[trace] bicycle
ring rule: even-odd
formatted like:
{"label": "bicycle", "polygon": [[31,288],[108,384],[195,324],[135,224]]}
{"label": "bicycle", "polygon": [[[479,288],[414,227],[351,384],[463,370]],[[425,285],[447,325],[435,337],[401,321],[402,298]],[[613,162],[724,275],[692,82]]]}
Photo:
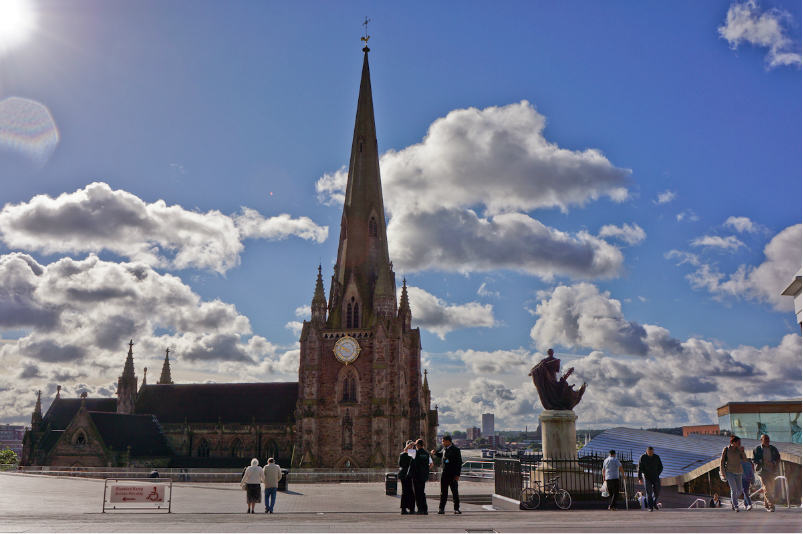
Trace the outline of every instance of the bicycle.
{"label": "bicycle", "polygon": [[545,483],[542,491],[540,482],[535,482],[536,487],[523,489],[521,495],[521,507],[527,510],[534,510],[540,505],[542,497],[553,496],[557,507],[564,510],[571,506],[571,497],[568,491],[559,487],[557,480],[561,477],[557,476]]}

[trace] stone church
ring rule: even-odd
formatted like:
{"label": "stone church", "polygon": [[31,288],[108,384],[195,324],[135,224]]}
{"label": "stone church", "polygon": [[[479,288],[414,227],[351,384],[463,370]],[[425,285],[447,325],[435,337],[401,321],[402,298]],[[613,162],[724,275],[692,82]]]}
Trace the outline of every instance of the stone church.
{"label": "stone church", "polygon": [[43,416],[40,395],[23,443],[22,465],[65,466],[242,467],[246,459],[275,457],[282,466],[311,468],[316,467],[382,468],[394,466],[400,449],[408,439],[423,437],[429,449],[434,448],[438,410],[432,410],[426,372],[421,370],[420,330],[411,328],[411,314],[405,282],[397,305],[395,272],[389,258],[368,59],[366,45],[338,249],[327,302],[320,265],[311,306],[311,320],[304,323],[300,339],[300,359],[298,383],[173,384],[167,351],[158,383],[147,385],[147,368],[140,387],[134,369],[132,342],[118,381],[117,398],[62,398],[59,391],[48,410]]}

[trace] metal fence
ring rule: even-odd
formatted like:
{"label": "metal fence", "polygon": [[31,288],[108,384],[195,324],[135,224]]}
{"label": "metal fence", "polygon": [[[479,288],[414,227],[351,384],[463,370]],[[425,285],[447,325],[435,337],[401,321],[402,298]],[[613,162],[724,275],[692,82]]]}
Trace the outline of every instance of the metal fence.
{"label": "metal fence", "polygon": [[[522,489],[541,487],[552,478],[558,477],[557,484],[571,493],[573,501],[601,500],[600,492],[604,480],[602,470],[602,463],[608,455],[590,454],[574,458],[496,458],[495,463],[495,493],[519,501]],[[633,461],[632,451],[617,453],[617,457],[622,464],[625,475],[623,479],[624,484],[621,489],[630,499],[634,498],[637,466]]]}

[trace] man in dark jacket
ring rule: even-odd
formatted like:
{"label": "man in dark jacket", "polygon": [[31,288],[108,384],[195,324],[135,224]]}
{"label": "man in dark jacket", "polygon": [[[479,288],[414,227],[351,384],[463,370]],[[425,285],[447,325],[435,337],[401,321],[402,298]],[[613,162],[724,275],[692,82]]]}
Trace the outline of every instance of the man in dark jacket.
{"label": "man in dark jacket", "polygon": [[407,442],[404,450],[400,453],[399,460],[399,470],[398,477],[402,484],[402,491],[400,507],[402,515],[415,514],[415,496],[413,486],[413,478],[410,472],[410,466],[416,453],[414,442],[411,440]]}
{"label": "man in dark jacket", "polygon": [[424,448],[424,440],[419,438],[416,442],[417,449],[415,458],[410,462],[410,471],[413,481],[413,487],[418,515],[428,515],[428,509],[425,491],[426,483],[429,477],[429,472],[430,466],[433,462],[429,454]]}
{"label": "man in dark jacket", "polygon": [[764,502],[765,510],[769,512],[775,512],[774,496],[775,480],[780,464],[780,455],[778,450],[774,446],[770,445],[770,437],[766,434],[761,435],[761,444],[754,449],[753,454],[753,462],[756,467],[756,474],[758,474],[761,480],[764,492]]}
{"label": "man in dark jacket", "polygon": [[657,505],[657,501],[660,491],[660,475],[663,469],[663,466],[659,456],[654,453],[654,449],[650,446],[640,458],[638,466],[638,476],[639,482],[644,484],[647,502],[647,506],[650,512],[658,509]]}
{"label": "man in dark jacket", "polygon": [[452,443],[452,439],[450,435],[445,435],[442,439],[443,448],[437,452],[432,451],[432,454],[442,459],[441,489],[439,509],[438,514],[444,514],[449,490],[451,488],[454,508],[454,514],[461,514],[458,487],[458,482],[462,466],[462,457],[459,449]]}

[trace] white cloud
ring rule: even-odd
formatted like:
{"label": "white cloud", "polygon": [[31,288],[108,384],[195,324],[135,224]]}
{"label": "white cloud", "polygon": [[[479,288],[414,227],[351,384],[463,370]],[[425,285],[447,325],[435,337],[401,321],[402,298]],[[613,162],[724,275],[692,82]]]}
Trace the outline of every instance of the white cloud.
{"label": "white cloud", "polygon": [[491,352],[483,351],[476,351],[472,349],[455,351],[447,353],[449,357],[461,360],[475,374],[481,375],[488,374],[521,373],[525,376],[536,363],[546,355],[538,353],[533,353],[523,348],[513,350],[499,350]]}
{"label": "white cloud", "polygon": [[285,214],[266,219],[253,210],[244,207],[241,215],[232,217],[215,210],[204,213],[187,210],[178,205],[168,206],[161,200],[149,204],[132,194],[121,190],[113,191],[106,183],[94,183],[73,193],[65,193],[54,199],[46,195],[35,196],[29,203],[6,204],[0,212],[0,238],[9,248],[50,254],[110,251],[123,257],[152,266],[175,269],[198,268],[224,273],[238,264],[243,246],[240,240],[251,237],[276,240],[295,235],[319,243],[326,239],[329,227],[319,227],[306,217],[294,219]]}
{"label": "white cloud", "polygon": [[307,318],[311,317],[311,306],[309,305],[303,305],[298,307],[295,311],[295,315],[300,318]]}
{"label": "white cloud", "polygon": [[408,286],[408,294],[412,316],[413,326],[422,328],[438,335],[441,339],[445,339],[446,334],[456,329],[478,327],[492,327],[496,324],[493,312],[493,306],[489,304],[484,305],[474,302],[460,305],[456,304],[449,304],[424,290],[416,287]]}
{"label": "white cloud", "polygon": [[646,238],[646,233],[639,225],[634,223],[632,227],[626,223],[619,227],[612,225],[606,225],[602,227],[599,233],[599,237],[611,237],[620,239],[630,245],[636,245],[642,243]]}
{"label": "white cloud", "polygon": [[699,265],[698,270],[687,276],[694,288],[707,290],[718,298],[732,297],[748,299],[770,303],[777,311],[789,311],[792,307],[792,298],[779,295],[801,267],[801,238],[801,223],[789,227],[774,236],[764,249],[765,259],[758,267],[741,265],[736,272],[727,276],[719,271],[712,265],[700,262],[691,264]]}
{"label": "white cloud", "polygon": [[500,298],[500,292],[493,292],[487,289],[486,290],[486,286],[487,282],[483,282],[478,289],[477,293],[479,296]]}
{"label": "white cloud", "polygon": [[534,427],[537,422],[537,415],[541,409],[536,390],[531,383],[522,383],[521,387],[510,389],[502,381],[481,377],[470,380],[466,387],[451,388],[445,391],[443,396],[437,396],[432,399],[433,404],[438,404],[440,426],[455,426],[460,425],[463,429],[470,425],[478,425],[482,413],[494,413],[496,428],[523,428],[526,424]]}
{"label": "white cloud", "polygon": [[[392,150],[382,155],[380,163],[387,211],[391,218],[388,225],[389,250],[397,267],[409,271],[433,269],[461,273],[502,269],[514,269],[547,279],[557,275],[583,278],[612,277],[618,275],[624,261],[620,251],[603,240],[582,232],[570,234],[548,227],[524,213],[540,208],[559,208],[564,211],[602,197],[621,203],[628,197],[629,170],[615,167],[597,150],[573,151],[560,148],[543,138],[545,120],[527,101],[516,104],[479,110],[474,108],[455,110],[432,124],[422,142],[397,152]],[[347,178],[346,167],[320,178],[316,186],[321,202],[341,204]]]}
{"label": "white cloud", "polygon": [[662,204],[669,203],[677,197],[677,194],[667,189],[666,191],[660,192],[659,191],[657,200],[652,201],[657,204]]}
{"label": "white cloud", "polygon": [[732,228],[738,232],[742,233],[747,232],[753,234],[757,234],[767,230],[765,227],[752,221],[746,217],[741,217],[731,216],[725,221],[724,225]]}
{"label": "white cloud", "polygon": [[727,251],[735,251],[746,245],[744,243],[734,236],[720,237],[722,236],[702,236],[695,239],[691,242],[691,246],[699,246]]}
{"label": "white cloud", "polygon": [[296,336],[300,336],[303,327],[303,323],[298,321],[289,321],[285,326],[285,328],[291,330]]}
{"label": "white cloud", "polygon": [[690,208],[685,211],[677,214],[677,221],[681,221],[687,218],[688,218],[689,221],[695,221],[699,220],[699,218]]}
{"label": "white cloud", "polygon": [[626,321],[619,302],[589,283],[558,287],[538,307],[539,317],[530,335],[539,347],[555,345],[578,349],[593,349],[589,355],[571,361],[578,384],[585,380],[589,385],[581,403],[575,409],[580,418],[578,422],[604,426],[618,424],[661,426],[712,421],[714,408],[736,398],[764,399],[800,396],[801,338],[796,333],[785,336],[777,346],[758,348],[742,346],[729,350],[709,341],[693,338],[683,341],[673,338],[663,327]]}
{"label": "white cloud", "polygon": [[725,25],[718,28],[719,35],[728,41],[732,49],[736,49],[741,43],[746,42],[757,47],[769,49],[765,58],[768,68],[772,68],[785,65],[801,65],[800,44],[785,35],[785,23],[793,19],[787,11],[775,8],[763,12],[757,3],[753,0],[749,0],[745,2],[737,2],[731,5],[727,13]]}

